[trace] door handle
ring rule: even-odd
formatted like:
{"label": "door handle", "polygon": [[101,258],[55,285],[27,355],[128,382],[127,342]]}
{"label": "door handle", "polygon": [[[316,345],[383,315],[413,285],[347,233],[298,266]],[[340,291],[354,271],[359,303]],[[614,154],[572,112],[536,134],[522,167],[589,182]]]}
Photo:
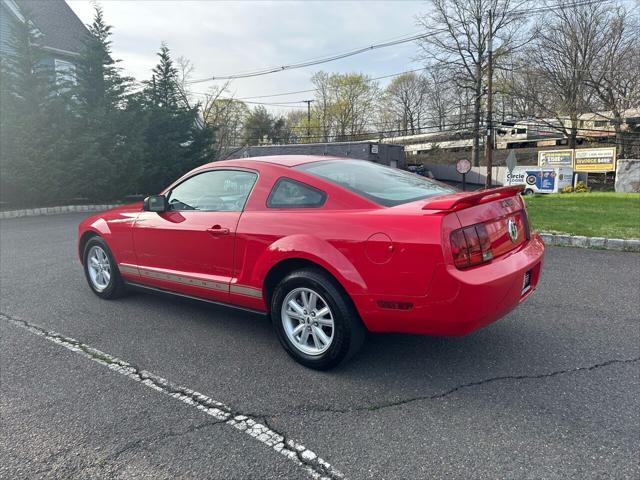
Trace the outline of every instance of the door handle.
{"label": "door handle", "polygon": [[222,235],[226,235],[230,233],[230,230],[227,228],[223,228],[219,225],[215,225],[212,227],[205,230],[210,234],[215,236]]}

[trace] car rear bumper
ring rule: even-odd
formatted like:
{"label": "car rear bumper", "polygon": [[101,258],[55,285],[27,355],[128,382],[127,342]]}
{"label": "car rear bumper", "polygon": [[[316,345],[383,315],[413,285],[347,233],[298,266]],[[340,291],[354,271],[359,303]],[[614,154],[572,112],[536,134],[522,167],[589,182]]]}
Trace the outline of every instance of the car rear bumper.
{"label": "car rear bumper", "polygon": [[[421,297],[399,297],[380,295],[354,295],[353,300],[367,328],[374,332],[396,332],[438,335],[464,335],[502,318],[533,292],[538,285],[544,254],[544,242],[535,233],[530,240],[517,249],[487,264],[465,270],[459,270],[452,265],[439,264],[434,274],[428,295]],[[530,286],[523,290],[523,280],[528,271],[530,275]]]}

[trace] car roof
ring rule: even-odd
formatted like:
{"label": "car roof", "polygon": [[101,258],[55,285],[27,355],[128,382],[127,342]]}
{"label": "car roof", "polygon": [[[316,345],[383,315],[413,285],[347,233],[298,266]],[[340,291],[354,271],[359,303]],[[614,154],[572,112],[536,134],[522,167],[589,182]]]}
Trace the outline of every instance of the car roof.
{"label": "car roof", "polygon": [[292,167],[308,163],[330,160],[343,160],[351,158],[319,155],[273,155],[271,156],[247,157],[245,158],[219,161],[213,162],[202,166],[203,168],[208,167],[232,166],[239,167],[246,163],[256,162],[268,163],[286,167]]}

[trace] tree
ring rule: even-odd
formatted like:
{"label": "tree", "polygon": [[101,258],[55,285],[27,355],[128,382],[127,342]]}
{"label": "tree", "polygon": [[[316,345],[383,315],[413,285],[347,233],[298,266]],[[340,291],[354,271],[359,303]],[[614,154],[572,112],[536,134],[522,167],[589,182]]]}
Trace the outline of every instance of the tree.
{"label": "tree", "polygon": [[[321,71],[316,73],[312,76],[311,81],[315,88],[315,99],[311,124],[315,123],[316,128],[312,130],[312,136],[318,135],[318,140],[325,142],[329,141],[333,126],[332,112],[331,108],[333,103],[331,81],[330,75],[325,72]],[[307,141],[316,140],[314,139],[307,139]]]}
{"label": "tree", "polygon": [[146,146],[146,156],[144,164],[145,174],[141,183],[141,188],[144,193],[156,193],[168,184],[171,180],[180,176],[195,167],[214,159],[214,152],[211,147],[214,138],[212,126],[200,121],[200,104],[190,105],[187,98],[181,94],[178,70],[174,67],[169,48],[163,43],[158,54],[159,62],[153,69],[152,79],[146,82],[146,87],[140,96],[135,99],[138,106],[145,113],[146,125],[144,132],[144,139]]}
{"label": "tree", "polygon": [[292,134],[284,117],[277,117],[268,112],[264,106],[259,105],[249,112],[244,121],[244,141],[245,145],[257,145],[263,143],[280,143],[287,142]]}
{"label": "tree", "polygon": [[368,77],[362,74],[327,74],[323,72],[318,72],[312,78],[312,82],[316,88],[316,97],[313,110],[313,117],[319,125],[312,130],[324,141],[332,139],[336,141],[345,141],[354,139],[367,130],[376,113],[376,108],[379,95],[378,85]]}
{"label": "tree", "polygon": [[58,188],[64,185],[64,161],[67,141],[65,125],[70,117],[64,99],[56,95],[56,86],[52,81],[52,71],[44,66],[42,51],[36,47],[37,37],[29,12],[24,10],[24,22],[15,23],[9,41],[9,52],[0,56],[0,190],[2,202],[11,206],[50,202],[65,189]]}
{"label": "tree", "polygon": [[273,126],[275,121],[272,115],[268,112],[264,106],[260,105],[250,111],[245,120],[244,129],[244,143],[247,145],[257,145],[264,142],[270,143],[272,139]]}
{"label": "tree", "polygon": [[622,130],[626,110],[640,105],[640,78],[638,74],[640,70],[640,50],[638,46],[637,29],[634,24],[635,19],[623,7],[618,7],[610,13],[602,35],[602,47],[592,67],[588,72],[587,81],[589,87],[593,90],[599,105],[606,113],[602,114],[603,118],[609,120],[613,125],[619,150],[619,156],[624,159],[629,152],[629,148]]}
{"label": "tree", "polygon": [[152,70],[153,74],[150,83],[150,91],[154,102],[159,106],[165,108],[172,109],[178,106],[179,101],[184,101],[179,92],[179,84],[178,69],[175,67],[171,58],[169,49],[165,43],[163,42],[157,55],[159,58],[159,62]]}
{"label": "tree", "polygon": [[414,134],[420,131],[422,121],[424,117],[426,104],[427,83],[425,78],[413,72],[409,72],[396,77],[392,80],[385,90],[384,97],[385,110],[390,112],[393,117],[393,123],[398,126],[402,134]]}
{"label": "tree", "polygon": [[[314,138],[306,138],[308,137],[312,137],[313,133],[318,131],[317,124],[314,124],[314,119],[312,118],[309,124],[306,110],[290,110],[285,117],[285,121],[289,143],[311,143]],[[309,130],[310,135],[306,134]]]}
{"label": "tree", "polygon": [[75,196],[98,199],[112,199],[136,192],[142,173],[145,148],[143,144],[144,119],[129,101],[132,79],[122,75],[117,60],[113,59],[111,48],[112,26],[107,24],[100,7],[96,7],[93,21],[88,27],[90,35],[85,41],[83,51],[77,65],[75,87],[71,88],[75,125],[72,130],[76,135],[73,144],[76,148],[75,154],[68,161],[73,173],[69,179],[69,186]]}
{"label": "tree", "polygon": [[530,46],[523,51],[516,66],[516,74],[512,76],[511,94],[520,99],[515,105],[521,107],[521,116],[529,116],[533,113],[539,122],[564,134],[569,140],[569,148],[576,148],[580,114],[590,110],[593,105],[593,92],[588,83],[593,70],[597,68],[597,60],[603,53],[605,33],[608,29],[612,18],[609,8],[604,4],[592,3],[577,6],[569,0],[562,0],[559,7],[551,15],[539,20],[535,27],[535,37]]}
{"label": "tree", "polygon": [[479,151],[480,147],[482,102],[485,91],[489,39],[493,39],[493,61],[497,64],[527,41],[523,34],[523,17],[514,13],[528,2],[525,0],[430,0],[432,11],[418,19],[420,23],[430,35],[421,40],[421,58],[429,65],[447,69],[451,78],[460,87],[472,92],[473,110],[473,145],[472,158],[474,166],[479,166]]}
{"label": "tree", "polygon": [[94,110],[98,109],[111,110],[121,107],[127,90],[131,85],[132,79],[121,75],[120,70],[117,66],[118,61],[112,58],[111,44],[112,26],[106,23],[101,7],[96,6],[93,22],[88,26],[90,35],[84,42],[84,48],[80,59],[77,64],[75,94],[83,106],[89,110]]}
{"label": "tree", "polygon": [[73,75],[62,76],[44,66],[47,60],[38,44],[37,31],[24,10],[25,22],[18,22],[11,36],[9,53],[0,55],[0,199],[10,206],[47,205],[73,202],[83,200],[98,201],[120,199],[129,194],[155,193],[170,181],[196,166],[212,159],[213,128],[204,122],[199,103],[190,106],[189,96],[184,93],[189,61],[180,62],[181,71],[175,69],[168,47],[162,45],[152,79],[141,92],[133,92],[131,79],[122,75],[117,60],[113,59],[111,48],[112,27],[106,23],[101,9],[97,7],[82,51],[75,62],[77,67]]}
{"label": "tree", "polygon": [[224,88],[214,89],[205,96],[202,109],[204,123],[215,131],[215,137],[214,154],[216,158],[223,158],[231,152],[233,147],[238,147],[244,144],[244,132],[245,120],[249,114],[249,110],[245,103],[229,98],[221,98]]}

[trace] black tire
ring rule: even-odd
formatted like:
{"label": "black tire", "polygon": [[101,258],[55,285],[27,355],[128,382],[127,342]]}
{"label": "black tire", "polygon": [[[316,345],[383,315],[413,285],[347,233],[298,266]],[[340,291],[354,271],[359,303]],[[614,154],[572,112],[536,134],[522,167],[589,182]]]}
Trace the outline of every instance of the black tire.
{"label": "black tire", "polygon": [[[84,248],[83,255],[83,268],[87,282],[94,294],[103,299],[115,299],[122,296],[126,290],[124,282],[120,274],[117,263],[114,258],[112,253],[104,239],[98,235],[88,240]],[[108,259],[110,270],[110,278],[108,284],[102,289],[97,288],[92,281],[89,269],[89,264],[90,260],[88,257],[93,247],[98,247],[102,249],[106,255]]]}
{"label": "black tire", "polygon": [[[271,300],[271,318],[277,333],[279,341],[290,356],[301,364],[309,368],[320,370],[326,370],[332,368],[355,355],[361,347],[365,338],[366,330],[357,312],[350,299],[335,280],[324,272],[314,269],[305,269],[295,271],[286,276],[276,287]],[[282,306],[285,299],[290,293],[299,288],[311,289],[319,294],[330,309],[333,320],[333,337],[329,348],[323,353],[315,355],[306,354],[293,344],[285,331],[282,313]]]}
{"label": "black tire", "polygon": [[531,189],[528,188],[523,191],[523,195],[533,195],[533,193],[534,193],[532,189]]}

